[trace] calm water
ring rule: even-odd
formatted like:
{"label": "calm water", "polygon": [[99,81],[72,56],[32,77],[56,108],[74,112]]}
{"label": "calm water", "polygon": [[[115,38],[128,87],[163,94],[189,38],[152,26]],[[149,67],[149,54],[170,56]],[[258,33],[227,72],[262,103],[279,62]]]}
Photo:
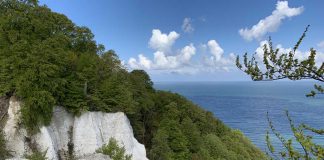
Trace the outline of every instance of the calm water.
{"label": "calm water", "polygon": [[[295,124],[306,123],[316,128],[324,128],[324,97],[322,96],[315,98],[306,98],[305,94],[309,92],[313,87],[313,82],[290,82],[285,82],[159,82],[155,83],[155,88],[179,93],[207,110],[212,112],[226,124],[233,128],[241,130],[255,144],[262,150],[266,150],[265,137],[266,130],[268,129],[268,123],[266,119],[267,110],[277,130],[284,136],[288,138],[292,136],[287,118],[285,115],[285,110],[288,110]],[[324,136],[315,136],[315,141],[324,146]],[[272,136],[273,145],[278,149],[281,147],[279,141]],[[296,147],[299,147],[296,143]]]}

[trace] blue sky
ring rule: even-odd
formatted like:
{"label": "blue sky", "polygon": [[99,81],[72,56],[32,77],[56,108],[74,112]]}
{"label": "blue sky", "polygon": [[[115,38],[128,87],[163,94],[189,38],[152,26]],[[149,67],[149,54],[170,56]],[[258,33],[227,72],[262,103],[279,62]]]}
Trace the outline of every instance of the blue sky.
{"label": "blue sky", "polygon": [[[324,1],[316,0],[311,1],[303,0],[296,1],[252,0],[247,1],[227,0],[220,1],[208,0],[113,0],[98,0],[94,1],[84,0],[40,0],[40,4],[45,4],[54,11],[64,14],[78,25],[89,27],[94,34],[97,42],[105,45],[107,49],[114,49],[129,69],[145,69],[154,81],[226,81],[249,80],[247,76],[236,69],[232,62],[234,55],[241,55],[246,52],[254,53],[260,45],[265,43],[266,37],[271,36],[275,44],[284,51],[293,46],[307,25],[311,25],[310,30],[300,49],[300,57],[305,57],[307,50],[312,46],[320,52],[324,52]],[[320,54],[318,61],[323,61],[324,57]]]}

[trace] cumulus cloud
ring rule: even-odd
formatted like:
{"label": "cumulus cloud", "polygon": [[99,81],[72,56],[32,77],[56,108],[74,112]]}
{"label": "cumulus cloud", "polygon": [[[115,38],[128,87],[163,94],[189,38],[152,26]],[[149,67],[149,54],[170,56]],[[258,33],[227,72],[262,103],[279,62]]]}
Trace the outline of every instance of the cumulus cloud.
{"label": "cumulus cloud", "polygon": [[172,47],[175,42],[178,37],[179,39],[179,34],[175,32],[170,32],[169,34],[163,33],[159,30],[153,30],[149,43],[150,47],[155,50],[154,51],[151,59],[147,57],[140,53],[137,58],[130,58],[127,64],[130,69],[143,69],[149,71],[156,71],[177,74],[193,74],[199,72],[213,72],[221,70],[222,71],[228,71],[235,67],[234,63],[236,56],[232,53],[227,56],[224,56],[224,51],[216,40],[209,40],[207,43],[199,45],[200,50],[202,50],[208,54],[207,56],[194,59],[194,56],[197,55],[197,50],[194,44],[190,43],[182,48],[174,50],[172,50]]}
{"label": "cumulus cloud", "polygon": [[150,60],[142,54],[139,54],[138,57],[138,61],[134,58],[130,58],[128,62],[128,64],[131,68],[136,69],[150,69],[152,65],[152,61]]}
{"label": "cumulus cloud", "polygon": [[169,69],[176,68],[179,64],[176,57],[174,56],[167,56],[162,52],[158,51],[154,53],[154,59],[155,69]]}
{"label": "cumulus cloud", "polygon": [[227,56],[223,56],[224,52],[224,51],[221,47],[216,40],[211,40],[209,41],[208,41],[207,45],[206,45],[208,49],[211,56],[207,57],[205,57],[203,62],[204,64],[203,68],[211,72],[222,70],[223,71],[229,71],[234,68],[234,64],[235,60],[236,57],[234,53],[231,53]]}
{"label": "cumulus cloud", "polygon": [[150,70],[148,69],[157,70],[158,70],[178,69],[187,65],[190,65],[191,60],[192,56],[196,54],[196,49],[193,44],[190,44],[181,49],[176,55],[167,55],[163,52],[161,51],[157,51],[153,53],[153,61],[149,60],[148,58],[141,54],[138,57],[138,59],[132,58],[129,59],[128,64],[132,69],[143,69]]}
{"label": "cumulus cloud", "polygon": [[182,29],[185,33],[189,33],[194,31],[194,29],[192,25],[192,21],[191,18],[186,18],[183,20]]}
{"label": "cumulus cloud", "polygon": [[153,58],[152,60],[140,53],[137,58],[130,58],[128,61],[128,66],[132,69],[158,70],[174,70],[178,71],[185,67],[190,65],[192,57],[196,54],[196,48],[192,43],[186,46],[181,49],[174,51],[172,51],[172,47],[176,40],[179,36],[179,34],[173,31],[168,34],[160,32],[162,31],[155,29],[152,31],[152,35],[149,41],[150,48],[154,49]]}
{"label": "cumulus cloud", "polygon": [[245,39],[249,41],[255,39],[259,40],[265,35],[269,32],[275,32],[279,27],[284,19],[296,16],[301,14],[304,10],[303,6],[295,8],[292,8],[288,6],[288,1],[278,1],[275,9],[270,16],[260,20],[256,25],[252,26],[252,28],[247,28],[241,29],[239,30],[239,34]]}
{"label": "cumulus cloud", "polygon": [[196,53],[196,49],[193,44],[191,44],[189,45],[184,47],[181,51],[179,56],[179,60],[183,63],[188,64],[190,61],[193,55],[194,56]]}
{"label": "cumulus cloud", "polygon": [[215,58],[215,60],[219,61],[221,59],[224,52],[224,51],[216,41],[217,40],[211,40],[209,41],[208,41],[207,45],[208,45],[210,52]]}
{"label": "cumulus cloud", "polygon": [[169,34],[163,33],[159,30],[157,29],[153,29],[152,32],[152,36],[149,41],[149,45],[152,49],[163,52],[170,52],[171,48],[174,43],[179,37],[180,35],[174,31],[170,32]]}

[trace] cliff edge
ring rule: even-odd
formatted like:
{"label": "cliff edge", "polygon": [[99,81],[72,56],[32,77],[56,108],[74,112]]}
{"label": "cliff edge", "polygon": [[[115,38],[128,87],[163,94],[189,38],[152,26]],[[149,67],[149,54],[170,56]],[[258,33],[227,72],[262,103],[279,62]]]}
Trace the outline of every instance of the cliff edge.
{"label": "cliff edge", "polygon": [[55,107],[51,123],[49,126],[40,127],[40,132],[35,135],[29,136],[24,128],[20,124],[20,114],[21,102],[14,97],[11,97],[9,101],[8,116],[6,123],[4,125],[4,132],[8,141],[7,148],[13,152],[13,159],[19,159],[24,158],[25,155],[31,153],[33,147],[35,147],[42,152],[46,151],[46,158],[54,160],[60,160],[72,153],[76,159],[93,159],[90,157],[101,157],[101,159],[111,159],[107,156],[101,155],[95,152],[97,149],[108,143],[110,138],[115,138],[118,142],[120,146],[124,146],[127,154],[131,154],[133,160],[147,160],[146,155],[145,147],[136,140],[133,134],[133,130],[127,117],[124,113],[120,112],[114,113],[92,112],[86,112],[78,117],[74,116],[61,107]]}

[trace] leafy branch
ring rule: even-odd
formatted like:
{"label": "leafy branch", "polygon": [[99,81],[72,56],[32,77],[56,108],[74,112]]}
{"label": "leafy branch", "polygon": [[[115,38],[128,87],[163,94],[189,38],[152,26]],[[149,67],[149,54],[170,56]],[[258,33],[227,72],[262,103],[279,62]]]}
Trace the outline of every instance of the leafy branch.
{"label": "leafy branch", "polygon": [[272,132],[280,141],[284,147],[285,149],[284,151],[280,151],[279,154],[275,152],[275,149],[272,144],[270,139],[269,132],[270,131],[267,131],[266,138],[266,142],[271,155],[268,153],[269,156],[271,156],[271,159],[280,159],[277,155],[281,155],[281,158],[288,159],[303,159],[308,160],[312,159],[316,157],[318,159],[323,159],[324,157],[324,150],[323,146],[315,144],[312,139],[314,138],[311,136],[305,135],[305,131],[309,131],[316,134],[320,134],[322,135],[324,134],[324,130],[321,130],[315,129],[307,125],[303,124],[301,124],[296,127],[291,118],[288,111],[286,111],[286,116],[289,122],[290,128],[293,133],[294,137],[294,138],[302,148],[302,152],[299,151],[295,149],[292,143],[293,142],[293,138],[291,138],[287,140],[278,132],[276,130],[269,116],[268,111],[267,114],[267,118],[269,126],[269,127]]}
{"label": "leafy branch", "polygon": [[[253,81],[269,81],[285,79],[294,80],[292,81],[310,79],[319,82],[324,82],[324,61],[320,64],[316,64],[316,51],[312,47],[310,50],[309,55],[305,60],[300,60],[295,56],[298,48],[305,37],[309,27],[309,24],[296,44],[290,52],[286,53],[281,53],[278,47],[275,50],[270,37],[268,43],[263,45],[263,65],[260,67],[254,53],[249,61],[248,57],[246,52],[243,56],[243,60],[242,64],[238,55],[236,61],[236,66],[241,70],[250,76]],[[286,140],[275,128],[267,112],[267,118],[271,132],[278,138],[285,150],[279,152],[279,154],[275,152],[275,149],[270,140],[269,131],[266,134],[266,141],[268,150],[267,155],[272,159],[304,159],[308,160],[313,158],[322,159],[324,158],[324,147],[313,142],[313,137],[305,134],[305,130],[314,134],[323,135],[324,131],[323,129],[316,129],[304,124],[302,124],[295,126],[287,110],[286,115],[288,119],[291,131],[293,132],[294,138],[302,148],[302,152],[301,152],[294,148],[293,142],[292,138]],[[313,91],[306,95],[308,97],[313,97],[318,94],[324,94],[324,86],[315,84]]]}
{"label": "leafy branch", "polygon": [[[283,79],[298,80],[310,79],[315,80],[320,82],[324,82],[324,61],[320,65],[316,64],[316,51],[311,47],[309,55],[305,60],[300,60],[295,57],[296,52],[305,37],[309,27],[308,25],[302,35],[299,39],[296,44],[293,48],[289,53],[281,53],[279,48],[274,48],[270,37],[268,41],[268,44],[264,44],[263,49],[263,66],[260,66],[255,56],[256,52],[252,57],[251,60],[249,60],[246,52],[243,56],[243,64],[240,60],[240,56],[237,56],[236,61],[236,66],[241,70],[247,74],[250,75],[252,80],[257,81],[270,81]],[[320,85],[315,85],[313,91],[306,95],[308,97],[313,97],[317,94],[324,94],[324,88]]]}

